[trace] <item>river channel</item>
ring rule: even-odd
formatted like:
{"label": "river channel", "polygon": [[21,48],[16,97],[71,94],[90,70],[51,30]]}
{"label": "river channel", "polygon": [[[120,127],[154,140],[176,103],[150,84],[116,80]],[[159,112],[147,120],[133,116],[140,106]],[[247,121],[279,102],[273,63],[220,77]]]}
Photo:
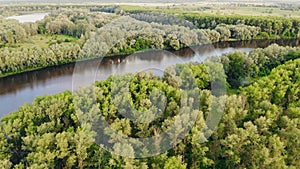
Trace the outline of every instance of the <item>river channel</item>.
{"label": "river channel", "polygon": [[[154,69],[163,71],[167,67],[176,64],[194,61],[195,62],[202,62],[209,56],[219,56],[225,53],[237,51],[250,52],[250,51],[260,47],[266,47],[271,44],[275,43],[286,46],[299,46],[300,40],[256,40],[254,41],[226,42],[218,43],[211,45],[204,45],[172,52],[164,51],[148,51],[140,52],[127,56],[118,56],[101,59],[95,59],[46,68],[38,70],[0,78],[0,117],[2,117],[10,112],[16,111],[20,106],[26,103],[31,103],[36,97],[46,95],[54,94],[68,90],[72,91],[72,89],[82,86],[90,85],[90,81],[74,79],[74,69],[76,66],[76,75],[77,75],[87,78],[93,78],[93,80],[104,80],[109,76],[115,74],[133,73],[148,70]],[[92,73],[96,66],[97,70],[97,74]],[[73,85],[75,80],[76,86]]]}

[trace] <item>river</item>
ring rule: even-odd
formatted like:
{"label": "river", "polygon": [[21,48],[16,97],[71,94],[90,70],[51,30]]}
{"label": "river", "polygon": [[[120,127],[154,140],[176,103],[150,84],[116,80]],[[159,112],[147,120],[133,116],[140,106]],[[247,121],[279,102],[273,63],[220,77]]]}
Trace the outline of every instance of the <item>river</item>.
{"label": "river", "polygon": [[[102,59],[95,59],[51,67],[43,69],[0,78],[0,117],[2,117],[10,112],[15,111],[22,105],[26,103],[30,103],[38,96],[54,94],[82,86],[90,85],[95,80],[104,80],[109,76],[115,74],[133,73],[150,69],[157,70],[162,70],[169,66],[179,63],[184,63],[192,61],[202,62],[206,58],[209,56],[219,56],[225,53],[236,51],[240,51],[249,52],[254,49],[260,47],[265,47],[273,43],[277,43],[281,45],[295,46],[299,46],[300,40],[268,40],[257,40],[255,41],[231,42],[225,42],[209,45],[194,47],[193,50],[188,48],[173,52],[172,53],[164,51],[146,51],[127,56],[119,56]],[[76,74],[84,78],[75,80],[73,77],[74,68],[76,68]],[[97,68],[97,75],[93,74],[94,68]],[[92,80],[83,80],[91,77]]]}

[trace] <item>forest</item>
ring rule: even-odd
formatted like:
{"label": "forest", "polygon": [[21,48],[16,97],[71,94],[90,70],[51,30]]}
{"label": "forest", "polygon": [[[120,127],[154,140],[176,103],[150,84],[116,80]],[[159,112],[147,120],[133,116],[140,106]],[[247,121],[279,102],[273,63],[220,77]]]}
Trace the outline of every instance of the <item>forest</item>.
{"label": "forest", "polygon": [[[66,91],[52,95],[39,96],[31,103],[26,103],[13,112],[7,113],[0,121],[0,169],[36,169],[53,168],[76,169],[110,168],[143,169],[174,169],[237,168],[300,169],[300,47],[282,46],[272,44],[264,48],[257,48],[248,52],[237,51],[207,58],[204,63],[193,62],[173,65],[165,69],[161,77],[152,72],[129,73],[122,75],[111,75],[106,80],[98,81],[87,87],[82,87],[74,91]],[[193,10],[213,10],[210,8],[197,6],[190,10],[173,5],[162,7],[148,7],[124,5],[74,5],[54,5],[0,6],[0,78],[7,77],[23,72],[89,59],[131,54],[136,52],[153,49],[165,50],[173,52],[185,48],[222,42],[264,39],[300,39],[300,19],[296,17],[256,16],[233,14],[229,15],[198,13]],[[9,15],[30,13],[32,11],[45,11],[50,13],[43,19],[30,24],[4,18]],[[154,138],[149,140],[143,138]]]}
{"label": "forest", "polygon": [[[233,15],[228,16],[220,15],[197,15],[190,13],[180,13],[177,15],[160,12],[136,11],[127,11],[118,6],[81,7],[80,5],[71,7],[75,9],[61,8],[59,13],[52,12],[42,20],[34,23],[20,23],[14,20],[8,20],[0,16],[0,77],[36,69],[98,57],[130,54],[140,50],[153,49],[176,50],[196,45],[216,43],[222,41],[230,41],[260,39],[275,39],[296,38],[300,38],[300,20],[297,18],[291,18],[285,19],[277,17],[257,17]],[[47,6],[36,6],[35,10],[45,9]],[[105,34],[113,35],[119,39],[112,39]],[[48,6],[49,10],[55,9],[55,6]],[[32,10],[32,7],[29,6],[23,9]],[[120,27],[126,27],[121,32]],[[143,32],[140,31],[142,27]]]}
{"label": "forest", "polygon": [[[300,125],[299,116],[299,86],[300,52],[300,48],[283,47],[272,45],[264,49],[256,49],[247,55],[240,52],[230,53],[217,58],[212,56],[212,60],[220,59],[224,68],[229,89],[235,88],[235,93],[217,96],[212,93],[210,85],[213,79],[209,77],[207,64],[194,63],[180,64],[166,69],[165,74],[161,77],[146,73],[130,74],[123,76],[112,76],[106,80],[97,82],[93,86],[79,89],[75,94],[68,91],[56,95],[39,97],[31,104],[24,105],[17,111],[1,119],[0,130],[1,140],[0,165],[4,168],[161,168],[270,168],[299,168]],[[178,144],[163,154],[147,158],[135,159],[122,157],[109,152],[95,143],[96,135],[92,121],[101,114],[113,129],[127,136],[142,138],[160,134],[168,129],[169,125],[175,122],[175,118],[180,114],[181,100],[184,96],[180,94],[181,89],[190,85],[190,76],[194,77],[196,86],[190,87],[199,93],[199,107],[195,110],[197,114],[197,120],[186,137]],[[199,139],[211,130],[205,120],[213,105],[213,98],[226,99],[224,113],[216,131],[205,143],[199,143]],[[152,113],[157,111],[159,107],[153,108],[152,104],[159,105],[157,101],[166,107],[159,118],[150,123],[141,123],[129,121],[123,114],[128,102],[138,110],[147,110],[145,114],[133,113],[138,118],[151,117]],[[129,79],[130,88],[128,95],[119,97],[111,97]],[[124,145],[113,145],[114,151],[126,151],[132,154],[136,153],[129,142]],[[115,139],[107,129],[101,129],[101,137],[107,137],[109,142]],[[171,133],[170,137],[179,137],[178,133],[183,124],[176,124],[177,130]],[[96,104],[87,100],[94,91]],[[163,99],[156,91],[164,92],[167,99]],[[183,81],[175,81],[178,76]],[[249,83],[243,83],[246,78]],[[153,92],[157,93],[150,96],[148,95]]]}

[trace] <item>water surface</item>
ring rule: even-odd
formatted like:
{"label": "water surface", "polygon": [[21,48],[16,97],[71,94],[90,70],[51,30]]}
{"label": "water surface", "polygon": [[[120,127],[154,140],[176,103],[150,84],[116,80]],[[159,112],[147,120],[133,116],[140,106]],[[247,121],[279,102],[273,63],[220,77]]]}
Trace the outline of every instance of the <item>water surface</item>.
{"label": "water surface", "polygon": [[44,19],[45,16],[49,14],[47,13],[35,13],[33,14],[22,15],[16,16],[11,16],[6,18],[9,19],[15,19],[19,21],[21,23],[30,22],[34,22]]}
{"label": "water surface", "polygon": [[[279,41],[268,41],[263,40],[259,41],[231,42],[221,43],[210,45],[194,47],[193,50],[189,49],[185,49],[171,53],[166,51],[149,51],[141,52],[128,56],[120,56],[102,59],[96,59],[57,66],[10,76],[0,79],[0,117],[18,109],[22,105],[25,103],[30,103],[38,96],[54,94],[68,90],[76,89],[77,87],[89,85],[96,80],[104,80],[109,76],[115,74],[121,74],[137,72],[154,69],[163,71],[167,67],[179,63],[184,63],[192,61],[202,62],[206,58],[209,56],[221,55],[228,52],[239,51],[249,52],[254,49],[260,47],[265,47],[275,42],[281,45],[299,46],[299,40]],[[74,70],[76,66],[76,76],[81,78],[73,78]],[[97,73],[95,74],[95,69],[97,69]]]}

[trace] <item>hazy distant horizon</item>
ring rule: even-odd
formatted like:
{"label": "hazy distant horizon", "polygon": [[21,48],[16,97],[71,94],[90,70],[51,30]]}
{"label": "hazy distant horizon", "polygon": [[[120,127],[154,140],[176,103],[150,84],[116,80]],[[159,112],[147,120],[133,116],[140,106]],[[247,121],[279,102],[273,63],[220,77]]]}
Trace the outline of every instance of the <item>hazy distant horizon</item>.
{"label": "hazy distant horizon", "polygon": [[51,3],[78,3],[82,4],[89,3],[176,3],[203,2],[259,2],[263,3],[270,2],[279,2],[286,3],[291,2],[289,3],[299,2],[299,0],[185,0],[184,2],[181,0],[88,0],[84,1],[80,0],[0,0],[0,4],[2,5],[7,4],[23,4],[27,3],[31,4],[36,3],[34,4]]}

